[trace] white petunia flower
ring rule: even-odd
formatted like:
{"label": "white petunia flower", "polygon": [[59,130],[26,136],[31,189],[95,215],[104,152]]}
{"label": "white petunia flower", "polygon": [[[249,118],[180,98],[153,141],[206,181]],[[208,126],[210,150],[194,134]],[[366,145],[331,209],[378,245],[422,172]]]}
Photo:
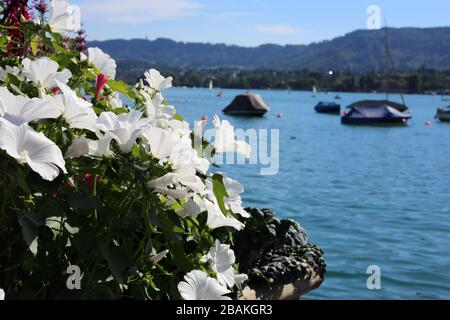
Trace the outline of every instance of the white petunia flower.
{"label": "white petunia flower", "polygon": [[20,81],[21,79],[21,71],[18,67],[14,66],[12,67],[8,65],[4,68],[0,67],[0,80],[2,81],[6,80],[5,79],[8,74],[11,74],[19,78]]}
{"label": "white petunia flower", "polygon": [[171,153],[169,159],[171,163],[175,165],[175,167],[182,166],[188,166],[192,167],[202,174],[206,174],[206,173],[209,168],[209,160],[199,157],[196,150],[192,146],[192,142],[190,137],[184,135],[181,139],[178,144],[174,145]]}
{"label": "white petunia flower", "polygon": [[80,7],[75,5],[71,5],[64,0],[51,0],[50,7],[50,11],[49,24],[52,31],[58,33],[64,34],[70,32],[78,32],[81,28],[81,12]]}
{"label": "white petunia flower", "polygon": [[178,289],[181,295],[184,300],[230,300],[232,299],[224,295],[231,292],[225,287],[221,286],[217,280],[210,277],[204,272],[198,270],[194,270],[185,275],[184,280],[178,284]]}
{"label": "white petunia flower", "polygon": [[233,287],[235,284],[235,276],[236,274],[233,268],[233,264],[235,263],[235,256],[234,252],[229,245],[221,244],[219,240],[216,240],[214,247],[211,248],[205,258],[209,263],[210,268],[216,273],[219,283],[224,286]]}
{"label": "white petunia flower", "polygon": [[245,226],[244,224],[235,218],[230,216],[225,216],[218,205],[217,201],[205,200],[204,204],[206,207],[208,214],[207,220],[207,224],[211,229],[215,229],[223,227],[231,227],[237,230],[242,230]]}
{"label": "white petunia flower", "polygon": [[168,157],[171,153],[175,145],[177,145],[180,141],[180,137],[168,130],[166,130],[156,127],[149,127],[142,133],[142,137],[144,138],[148,145],[151,153],[156,159],[162,160]]}
{"label": "white petunia flower", "polygon": [[57,81],[63,83],[67,83],[72,76],[72,74],[69,70],[65,69],[59,72],[58,73],[59,64],[52,60],[47,57],[43,57],[33,61],[27,58],[22,61],[23,69],[23,74],[27,79],[35,84],[41,89],[51,89],[57,87]]}
{"label": "white petunia flower", "polygon": [[50,140],[42,133],[38,133],[26,124],[17,126],[4,119],[0,119],[0,148],[6,151],[10,156],[14,158],[20,163],[29,165],[33,171],[37,172],[43,179],[51,181],[55,179],[59,174],[61,169],[66,174],[65,163],[61,151],[55,143]]}
{"label": "white petunia flower", "polygon": [[245,218],[250,218],[250,214],[243,209],[242,204],[242,200],[240,194],[244,192],[243,186],[237,181],[223,175],[223,183],[226,189],[228,196],[224,198],[225,206],[233,212],[240,215]]}
{"label": "white petunia flower", "polygon": [[14,124],[19,125],[42,119],[53,119],[59,117],[61,113],[59,109],[53,107],[51,104],[44,100],[36,98],[31,99],[24,96],[17,96],[8,91],[8,89],[4,87],[0,87],[0,117],[4,117]]}
{"label": "white petunia flower", "polygon": [[88,61],[94,65],[99,71],[111,79],[115,80],[117,65],[114,59],[109,55],[104,52],[99,48],[95,47],[96,48],[88,48]]}
{"label": "white petunia flower", "polygon": [[112,108],[114,109],[118,109],[123,108],[123,103],[118,92],[113,92],[109,97],[109,102]]}
{"label": "white petunia flower", "polygon": [[243,141],[236,141],[235,136],[234,127],[226,120],[220,121],[219,117],[215,114],[213,122],[216,130],[215,141],[215,149],[217,153],[221,153],[234,152],[242,154],[246,157],[250,157],[251,150],[250,145]]}
{"label": "white petunia flower", "polygon": [[143,92],[143,96],[146,97],[145,108],[145,112],[147,117],[153,120],[170,120],[176,113],[174,106],[169,106],[163,105],[164,98],[160,93],[156,93],[153,98],[150,98],[146,92]]}
{"label": "white petunia flower", "polygon": [[234,276],[234,280],[236,285],[239,289],[240,290],[242,290],[242,284],[248,280],[248,275],[246,274],[237,274]]}
{"label": "white petunia flower", "polygon": [[97,123],[98,129],[104,132],[106,136],[111,136],[118,144],[122,152],[127,153],[131,152],[132,147],[136,140],[142,133],[148,124],[148,119],[142,117],[142,112],[133,110],[128,113],[117,115],[111,112],[105,112],[101,113]]}
{"label": "white petunia flower", "polygon": [[110,144],[113,137],[105,137],[98,140],[94,140],[88,139],[83,136],[75,138],[71,145],[68,149],[65,155],[65,158],[73,158],[85,156],[102,157],[109,157],[113,155],[110,149]]}
{"label": "white petunia flower", "polygon": [[[205,188],[205,186],[201,179],[196,175],[196,171],[193,167],[187,166],[181,166],[176,169],[176,172],[168,173],[162,177],[152,180],[147,183],[147,187],[151,188],[158,192],[171,196],[176,199],[185,198],[187,194],[187,190],[182,187],[189,187],[193,192],[201,193]],[[169,188],[170,187],[175,187],[175,189]]]}
{"label": "white petunia flower", "polygon": [[46,97],[56,108],[60,108],[64,118],[71,128],[84,129],[95,132],[97,127],[97,121],[98,117],[92,107],[92,104],[77,96],[76,92],[74,91],[68,86],[56,80],[57,85],[61,90],[62,94],[50,97]]}
{"label": "white petunia flower", "polygon": [[203,192],[204,197],[199,204],[201,207],[205,208],[208,214],[207,221],[207,225],[212,229],[223,227],[232,227],[238,230],[242,230],[245,226],[244,224],[237,219],[231,216],[225,216],[221,210],[216,197],[213,191],[213,186],[211,180],[207,179],[205,182],[206,188],[204,194]]}
{"label": "white petunia flower", "polygon": [[182,207],[176,210],[176,212],[179,216],[183,218],[190,217],[197,218],[199,214],[207,210],[205,209],[207,208],[203,208],[198,204],[201,203],[200,197],[199,195],[194,193],[191,197],[189,197]]}
{"label": "white petunia flower", "polygon": [[172,82],[173,78],[171,77],[166,77],[168,78],[163,77],[159,71],[154,69],[151,69],[144,74],[144,75],[147,82],[151,88],[159,92],[172,87]]}

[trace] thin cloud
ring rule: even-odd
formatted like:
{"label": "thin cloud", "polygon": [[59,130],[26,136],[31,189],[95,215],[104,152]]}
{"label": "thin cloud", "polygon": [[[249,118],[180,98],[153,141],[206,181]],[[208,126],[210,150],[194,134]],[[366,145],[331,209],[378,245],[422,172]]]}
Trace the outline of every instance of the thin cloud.
{"label": "thin cloud", "polygon": [[301,30],[289,25],[283,24],[276,24],[274,25],[260,25],[256,26],[256,30],[259,32],[268,34],[277,35],[292,35],[297,34],[301,32]]}
{"label": "thin cloud", "polygon": [[155,21],[170,20],[174,20],[190,16],[196,15],[202,6],[201,4],[192,0],[105,0],[100,2],[94,3],[91,1],[85,1],[81,4],[83,15],[88,19],[96,19],[100,20],[104,17],[106,23],[118,23],[135,24],[146,23]]}
{"label": "thin cloud", "polygon": [[228,12],[222,12],[215,15],[214,17],[225,18],[234,18],[249,17],[256,16],[258,15],[254,12],[244,11],[230,11]]}

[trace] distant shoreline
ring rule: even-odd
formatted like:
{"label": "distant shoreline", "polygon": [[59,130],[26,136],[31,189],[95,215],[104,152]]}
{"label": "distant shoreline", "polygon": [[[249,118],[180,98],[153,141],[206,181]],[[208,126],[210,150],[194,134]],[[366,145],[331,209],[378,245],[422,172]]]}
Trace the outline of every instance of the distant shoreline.
{"label": "distant shoreline", "polygon": [[[174,86],[181,87],[199,87],[208,88],[211,83],[214,88],[250,90],[278,90],[311,91],[315,86],[319,92],[346,92],[369,93],[383,93],[387,91],[391,94],[401,93],[406,94],[424,94],[450,96],[450,87],[448,81],[450,77],[450,70],[440,71],[422,68],[414,71],[406,72],[391,72],[386,74],[380,71],[376,72],[357,73],[343,72],[323,73],[304,70],[294,71],[264,70],[243,70],[226,68],[220,69],[185,69],[159,68],[166,75],[172,76],[174,80]],[[143,66],[134,67],[128,63],[118,61],[118,78],[128,83],[135,83],[150,66]]]}

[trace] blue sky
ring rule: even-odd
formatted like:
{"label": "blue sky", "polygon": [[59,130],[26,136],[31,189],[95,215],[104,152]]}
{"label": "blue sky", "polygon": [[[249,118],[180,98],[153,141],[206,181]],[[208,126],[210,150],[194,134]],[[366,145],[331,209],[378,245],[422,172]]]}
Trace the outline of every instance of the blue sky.
{"label": "blue sky", "polygon": [[198,0],[68,0],[72,3],[82,6],[83,22],[91,40],[100,40],[120,38],[145,38],[154,39],[160,37],[169,38],[180,41],[222,43],[253,46],[265,43],[290,44],[304,44],[333,38],[357,29],[364,29],[368,18],[367,9],[370,4],[380,6],[382,19],[387,19],[389,26],[394,27],[414,26],[419,27],[444,26],[450,25],[450,1],[446,0],[411,1],[401,0],[341,0]]}

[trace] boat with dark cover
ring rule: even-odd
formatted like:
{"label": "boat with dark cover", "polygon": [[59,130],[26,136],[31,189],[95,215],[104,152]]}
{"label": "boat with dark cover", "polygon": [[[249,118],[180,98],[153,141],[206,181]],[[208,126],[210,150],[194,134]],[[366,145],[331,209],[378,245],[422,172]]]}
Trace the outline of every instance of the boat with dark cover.
{"label": "boat with dark cover", "polygon": [[239,95],[235,97],[231,104],[224,109],[223,112],[228,115],[249,116],[263,116],[266,112],[271,111],[269,107],[259,94],[246,93],[246,94]]}
{"label": "boat with dark cover", "polygon": [[339,114],[340,114],[341,107],[339,104],[332,102],[319,102],[315,107],[315,111],[319,113]]}
{"label": "boat with dark cover", "polygon": [[400,124],[405,124],[412,118],[412,114],[406,105],[386,100],[364,100],[352,104],[347,107],[350,110],[345,112],[341,119],[342,124],[349,125],[374,125],[383,124],[387,125]]}
{"label": "boat with dark cover", "polygon": [[450,120],[450,106],[445,107],[439,108],[438,108],[436,116],[436,118],[440,120],[441,121],[445,122],[449,122]]}

